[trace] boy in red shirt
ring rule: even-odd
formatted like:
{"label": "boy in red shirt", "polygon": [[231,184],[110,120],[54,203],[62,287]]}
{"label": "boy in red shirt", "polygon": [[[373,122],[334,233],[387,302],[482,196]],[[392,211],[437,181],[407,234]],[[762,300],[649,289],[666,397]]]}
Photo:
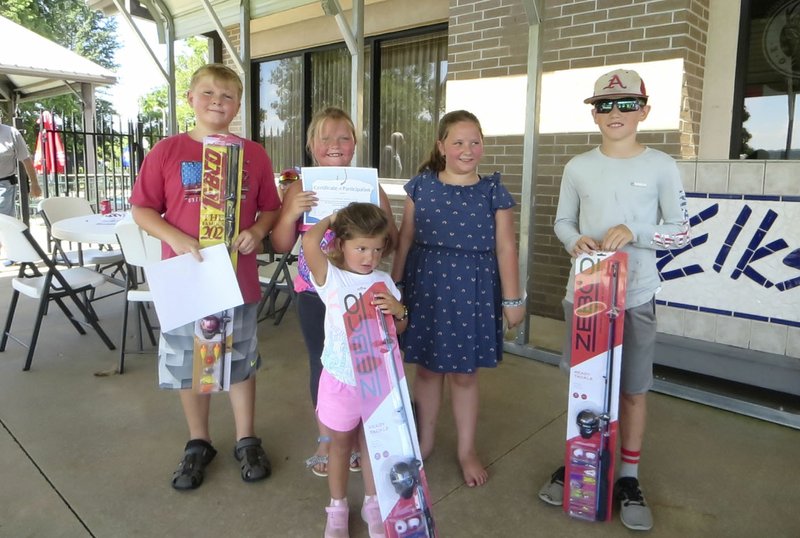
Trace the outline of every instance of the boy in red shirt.
{"label": "boy in red shirt", "polygon": [[[193,74],[187,98],[196,115],[196,125],[191,131],[166,138],[155,145],[144,161],[130,199],[134,219],[145,231],[162,240],[162,258],[190,253],[201,262],[199,235],[203,138],[213,134],[230,134],[229,125],[239,111],[243,85],[235,72],[220,64],[208,64]],[[243,179],[239,234],[231,248],[238,250],[237,278],[246,304],[234,309],[230,396],[235,421],[236,441],[234,455],[241,463],[241,479],[250,482],[269,477],[271,465],[254,430],[255,375],[260,363],[256,334],[257,306],[260,296],[255,250],[271,229],[277,216],[280,205],[270,160],[263,147],[252,141],[243,139]],[[205,468],[216,455],[209,434],[210,395],[192,391],[192,363],[194,351],[194,322],[162,334],[159,345],[159,384],[161,388],[180,389],[180,397],[189,430],[189,439],[182,459],[172,478],[172,486],[177,489],[193,489],[202,485]]]}

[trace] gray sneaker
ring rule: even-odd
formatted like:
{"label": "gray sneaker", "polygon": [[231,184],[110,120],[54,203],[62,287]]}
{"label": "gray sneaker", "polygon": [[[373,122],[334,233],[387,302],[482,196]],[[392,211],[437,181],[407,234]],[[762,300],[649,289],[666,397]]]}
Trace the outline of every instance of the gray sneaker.
{"label": "gray sneaker", "polygon": [[564,488],[565,467],[561,466],[552,474],[550,478],[540,489],[538,493],[539,498],[545,503],[556,506],[561,506],[563,502]]}
{"label": "gray sneaker", "polygon": [[632,530],[640,530],[644,531],[652,529],[653,525],[652,513],[646,502],[639,485],[638,479],[631,477],[623,477],[617,480],[614,490],[616,499],[620,502],[620,518],[624,526]]}

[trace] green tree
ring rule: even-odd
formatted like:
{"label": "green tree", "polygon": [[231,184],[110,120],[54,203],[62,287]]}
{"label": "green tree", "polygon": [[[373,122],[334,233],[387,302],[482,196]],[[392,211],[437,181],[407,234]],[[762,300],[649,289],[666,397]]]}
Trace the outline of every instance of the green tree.
{"label": "green tree", "polygon": [[[115,19],[107,17],[100,12],[89,9],[84,0],[3,0],[0,4],[0,14],[24,27],[41,35],[104,67],[114,70],[117,66],[113,56],[119,45],[116,34],[117,24]],[[20,109],[26,138],[29,144],[34,141],[37,129],[36,124],[40,109],[52,109],[64,116],[82,117],[81,104],[74,94],[65,95],[21,104]],[[97,103],[98,116],[106,117],[114,112],[111,103],[99,97]]]}
{"label": "green tree", "polygon": [[752,135],[744,125],[749,119],[751,116],[745,105],[744,109],[743,107],[742,122],[743,126],[741,130],[741,143],[740,154],[744,154],[749,155],[753,153],[754,149],[749,145]]}
{"label": "green tree", "polygon": [[[179,130],[184,131],[190,129],[194,123],[194,114],[185,97],[189,87],[192,75],[198,68],[207,63],[208,53],[208,41],[204,38],[188,37],[180,47],[183,51],[176,55],[175,64],[175,76],[177,92],[177,117]],[[147,127],[162,124],[168,112],[168,87],[165,83],[139,99],[139,106],[141,117]]]}

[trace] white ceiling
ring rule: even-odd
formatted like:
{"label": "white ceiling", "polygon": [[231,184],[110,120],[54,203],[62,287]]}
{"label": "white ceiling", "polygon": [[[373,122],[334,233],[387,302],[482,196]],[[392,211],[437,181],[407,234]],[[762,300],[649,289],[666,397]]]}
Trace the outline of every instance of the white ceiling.
{"label": "white ceiling", "polygon": [[[174,19],[176,39],[182,39],[190,36],[202,34],[216,29],[201,2],[197,0],[160,0]],[[254,19],[276,14],[307,5],[316,4],[320,5],[320,0],[250,0],[250,18]],[[239,24],[241,0],[210,0],[211,6],[224,27]],[[112,14],[118,12],[113,0],[87,0],[87,5],[91,8],[100,10],[107,14]],[[149,0],[140,0],[141,4],[147,6]],[[127,0],[122,0],[124,4],[128,5]]]}

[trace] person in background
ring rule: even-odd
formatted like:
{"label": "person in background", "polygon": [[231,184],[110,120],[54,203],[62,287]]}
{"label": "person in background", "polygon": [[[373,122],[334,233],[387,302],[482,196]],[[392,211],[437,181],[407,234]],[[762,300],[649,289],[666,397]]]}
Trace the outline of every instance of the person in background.
{"label": "person in background", "polygon": [[287,168],[280,173],[278,186],[279,190],[279,194],[282,201],[285,193],[293,183],[300,180],[299,169],[297,168]]}
{"label": "person in background", "polygon": [[[202,262],[199,243],[200,199],[196,188],[201,182],[204,137],[215,134],[230,135],[229,126],[239,112],[243,85],[237,74],[222,64],[209,64],[198,69],[192,76],[187,98],[196,116],[195,127],[187,133],[175,135],[158,142],[145,158],[130,199],[134,221],[146,231],[162,241],[162,257],[167,258],[189,253]],[[251,482],[267,478],[271,473],[271,465],[254,428],[256,373],[261,363],[257,337],[257,308],[261,295],[256,262],[256,251],[276,220],[280,204],[270,160],[263,147],[253,141],[241,139],[243,150],[243,191],[247,193],[241,200],[239,233],[231,248],[238,250],[237,279],[246,303],[234,309],[232,354],[229,397],[233,411],[236,440],[232,454],[239,461],[242,481]],[[203,483],[205,469],[216,455],[209,432],[210,395],[197,393],[192,387],[194,348],[194,322],[161,334],[159,345],[159,387],[178,390],[189,432],[182,459],[172,477],[172,486],[180,490],[195,489]]]}
{"label": "person in background", "polygon": [[[638,473],[646,421],[646,395],[652,386],[656,336],[655,294],[661,288],[656,262],[656,249],[682,248],[689,243],[690,235],[688,209],[678,169],[674,159],[662,152],[642,145],[637,139],[638,124],[647,118],[650,108],[644,83],[636,71],[619,69],[602,75],[595,83],[593,95],[583,102],[593,105],[592,116],[602,135],[600,146],[571,159],[564,168],[554,228],[556,235],[573,258],[583,253],[620,250],[628,253],[628,265],[619,406],[619,428],[621,443],[621,462],[614,492],[620,504],[620,519],[631,530],[650,530],[653,525],[652,515],[640,488]],[[562,370],[569,371],[573,312],[574,272],[570,271],[564,305],[567,339],[561,361]],[[561,466],[539,490],[539,498],[546,503],[561,506],[563,501],[565,468]]]}
{"label": "person in background", "polygon": [[437,138],[429,159],[419,168],[419,174],[404,185],[407,194],[392,274],[396,281],[401,281],[404,301],[409,310],[409,325],[402,341],[405,361],[417,365],[414,390],[420,446],[423,459],[433,451],[436,425],[446,378],[449,382],[458,438],[458,457],[465,483],[470,487],[483,485],[489,476],[479,458],[475,445],[479,404],[478,369],[497,367],[503,352],[503,319],[511,329],[524,321],[525,299],[520,288],[513,211],[514,201],[502,183],[499,173],[481,177],[477,170],[484,150],[482,131],[478,119],[469,111],[459,110],[448,113],[440,120]]}
{"label": "person in background", "polygon": [[[41,190],[31,156],[27,146],[20,132],[12,126],[0,124],[0,214],[15,217],[15,205],[19,180],[17,173],[18,163],[22,163],[29,179],[29,193],[31,198],[37,198],[41,196]],[[8,266],[12,264],[12,260],[4,260],[3,265]]]}
{"label": "person in background", "polygon": [[[329,107],[314,115],[309,125],[307,133],[307,148],[315,164],[319,166],[350,166],[356,147],[355,127],[347,112],[335,107]],[[298,294],[297,308],[301,329],[308,353],[309,363],[309,385],[312,404],[316,410],[319,381],[322,370],[321,356],[323,347],[325,307],[314,288],[302,248],[298,260],[298,273],[294,285]],[[309,228],[302,223],[303,213],[317,205],[316,192],[303,190],[302,181],[293,181],[284,192],[280,217],[269,238],[276,252],[285,252],[291,250],[300,234]],[[315,454],[306,460],[306,464],[316,476],[327,477],[328,448],[331,438],[329,429],[317,419],[318,430],[317,447]],[[380,192],[380,205],[389,218],[389,235],[396,243],[397,231],[388,197],[381,187]],[[360,470],[360,453],[355,446],[350,459],[350,469],[355,472]],[[327,249],[333,242],[335,234],[329,229],[322,239],[322,248]]]}

